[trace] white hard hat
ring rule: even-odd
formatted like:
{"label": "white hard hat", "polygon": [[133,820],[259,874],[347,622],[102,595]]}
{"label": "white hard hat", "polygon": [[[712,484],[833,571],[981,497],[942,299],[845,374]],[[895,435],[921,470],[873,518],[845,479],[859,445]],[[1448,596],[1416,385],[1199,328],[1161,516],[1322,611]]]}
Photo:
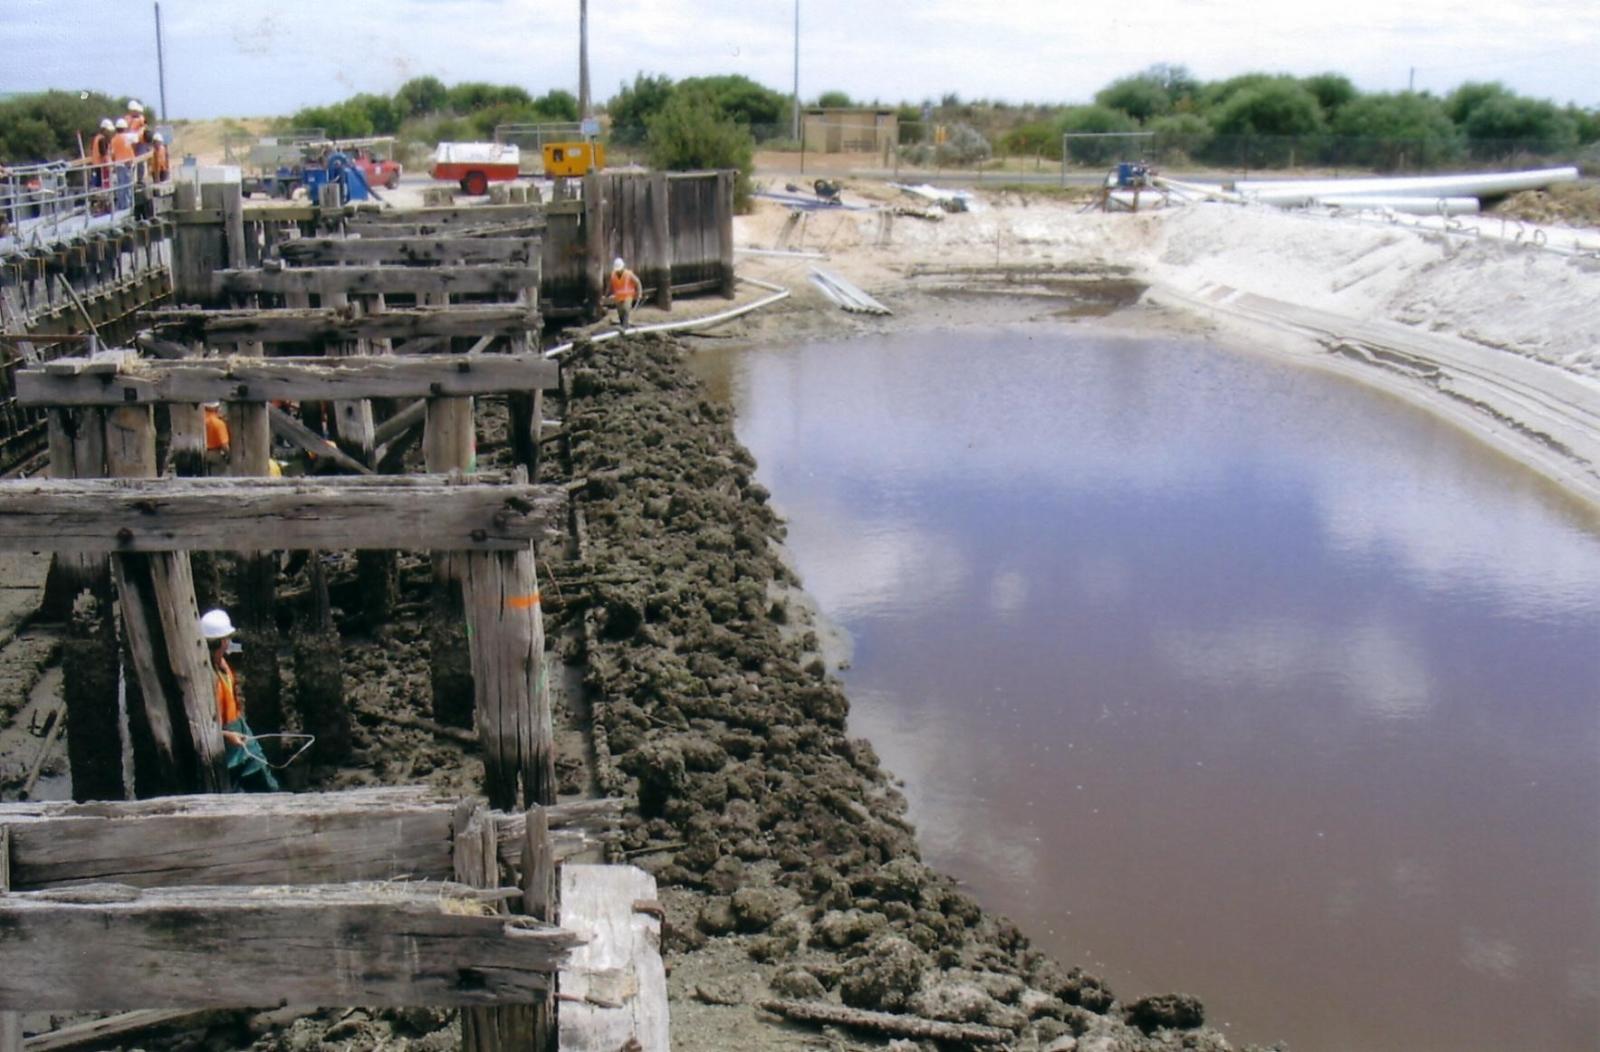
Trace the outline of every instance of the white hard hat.
{"label": "white hard hat", "polygon": [[144,113],[144,108],[140,102],[136,100],[130,100],[128,104],[128,111],[136,113]]}
{"label": "white hard hat", "polygon": [[208,641],[212,641],[229,637],[236,631],[226,611],[219,609],[212,609],[200,617],[200,628],[203,638]]}
{"label": "white hard hat", "polygon": [[115,122],[114,127],[119,130],[125,130],[128,126],[128,121],[124,118],[118,118]]}
{"label": "white hard hat", "polygon": [[108,118],[103,118],[98,126],[103,130],[112,130],[114,126],[112,119]]}
{"label": "white hard hat", "polygon": [[157,132],[152,135],[152,141],[156,143],[164,143],[165,139],[161,133]]}
{"label": "white hard hat", "polygon": [[613,270],[621,270],[625,268],[625,262],[622,257],[616,257],[613,262]]}

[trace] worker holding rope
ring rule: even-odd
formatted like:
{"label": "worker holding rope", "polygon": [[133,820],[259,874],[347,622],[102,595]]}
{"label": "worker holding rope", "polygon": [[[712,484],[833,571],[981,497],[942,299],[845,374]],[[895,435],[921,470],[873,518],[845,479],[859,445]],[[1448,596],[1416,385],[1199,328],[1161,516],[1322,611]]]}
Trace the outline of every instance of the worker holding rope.
{"label": "worker holding rope", "polygon": [[226,748],[225,759],[231,790],[238,792],[278,792],[279,786],[257,738],[246,721],[234,674],[226,658],[235,629],[228,614],[220,609],[213,609],[200,618],[201,633],[210,651],[219,719]]}

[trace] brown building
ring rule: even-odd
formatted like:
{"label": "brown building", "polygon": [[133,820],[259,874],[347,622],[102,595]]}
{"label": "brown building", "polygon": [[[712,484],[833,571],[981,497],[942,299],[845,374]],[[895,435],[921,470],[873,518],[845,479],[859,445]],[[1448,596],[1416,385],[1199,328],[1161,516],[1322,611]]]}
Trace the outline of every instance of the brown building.
{"label": "brown building", "polygon": [[825,153],[855,152],[878,153],[898,142],[898,118],[894,109],[813,107],[805,109],[803,133],[807,149]]}

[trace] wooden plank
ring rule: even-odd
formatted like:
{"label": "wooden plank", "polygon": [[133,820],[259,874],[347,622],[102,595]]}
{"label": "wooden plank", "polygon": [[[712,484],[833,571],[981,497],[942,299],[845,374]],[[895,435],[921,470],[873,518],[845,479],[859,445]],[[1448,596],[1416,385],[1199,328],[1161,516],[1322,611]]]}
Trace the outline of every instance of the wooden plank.
{"label": "wooden plank", "polygon": [[128,1043],[123,1039],[190,1022],[199,1022],[213,1010],[170,1009],[149,1009],[127,1012],[74,1024],[28,1038],[22,1047],[25,1052],[65,1052],[72,1049],[125,1047]]}
{"label": "wooden plank", "polygon": [[268,416],[273,433],[316,457],[329,457],[345,471],[358,475],[373,475],[372,469],[345,454],[336,444],[312,430],[301,422],[275,406],[268,405]]}
{"label": "wooden plank", "polygon": [[334,480],[254,479],[159,480],[148,483],[119,480],[28,481],[0,484],[0,550],[120,553],[314,548],[335,549],[447,549],[461,551],[522,551],[560,523],[566,492],[556,486],[451,484],[426,476]]}
{"label": "wooden plank", "polygon": [[213,344],[252,339],[268,343],[311,342],[345,339],[393,339],[410,340],[439,337],[507,336],[539,329],[542,319],[532,306],[504,305],[470,305],[455,307],[425,307],[390,309],[381,314],[359,314],[350,309],[303,308],[205,310],[175,309],[140,312],[140,319],[170,340],[204,340]]}
{"label": "wooden plank", "polygon": [[[452,815],[458,802],[430,786],[355,789],[333,793],[171,796],[142,801],[77,804],[58,802],[0,804],[0,837],[9,837],[17,891],[110,882],[135,886],[305,884],[401,879],[452,880]],[[596,834],[617,823],[625,801],[609,799],[561,804],[545,809],[558,861],[594,846]],[[522,857],[526,816],[518,812],[489,812],[498,858],[513,865]]]}
{"label": "wooden plank", "polygon": [[559,1030],[561,1052],[612,1052],[623,1047],[637,1047],[642,1052],[668,1052],[670,1045],[666,976],[660,953],[661,923],[656,915],[635,910],[635,902],[653,902],[657,895],[655,878],[635,867],[567,864],[561,871],[560,911],[562,927],[589,940],[574,951],[558,978],[561,1000]]}
{"label": "wooden plank", "polygon": [[863,1010],[825,1002],[768,1000],[757,1001],[757,1008],[798,1021],[845,1027],[885,1037],[932,1040],[961,1046],[1003,1044],[1013,1041],[1016,1035],[1008,1029],[979,1024],[942,1022],[904,1014]]}
{"label": "wooden plank", "polygon": [[577,940],[571,933],[524,918],[487,913],[482,898],[458,884],[388,883],[240,889],[205,887],[139,889],[110,885],[13,894],[0,901],[0,1009],[52,1010],[276,1006],[285,1003],[321,1006],[478,1005],[525,1001],[544,989]]}
{"label": "wooden plank", "polygon": [[353,238],[308,238],[289,241],[279,245],[278,254],[284,260],[298,265],[363,264],[391,263],[416,265],[511,264],[527,264],[540,258],[540,240],[536,238],[482,238],[369,236]]}
{"label": "wooden plank", "polygon": [[136,754],[140,735],[146,729],[155,745],[156,772],[136,771],[137,783],[167,792],[224,792],[228,785],[211,668],[198,625],[199,620],[188,553],[181,549],[116,554],[111,561],[127,643],[137,675],[147,724],[134,723]]}
{"label": "wooden plank", "polygon": [[[434,580],[431,615],[427,624],[430,659],[430,685],[433,716],[444,724],[463,727],[472,725],[475,694],[463,596],[464,566],[459,558],[444,550],[430,553]],[[428,473],[472,472],[476,459],[474,404],[470,398],[432,397],[425,400],[424,461]]]}
{"label": "wooden plank", "polygon": [[416,295],[426,292],[442,291],[454,294],[499,294],[508,296],[521,289],[539,286],[539,269],[527,266],[451,266],[429,267],[385,266],[336,266],[250,270],[218,270],[213,277],[213,291],[222,295],[269,294],[283,295],[290,292],[324,293],[335,291],[351,294],[399,293]]}
{"label": "wooden plank", "polygon": [[16,371],[17,404],[31,406],[119,406],[163,403],[301,401],[370,398],[468,397],[474,395],[557,388],[559,384],[559,364],[536,353],[465,356],[398,357],[382,355],[339,357],[289,357],[267,358],[240,356],[174,361],[132,360],[114,373],[55,374],[39,367]]}

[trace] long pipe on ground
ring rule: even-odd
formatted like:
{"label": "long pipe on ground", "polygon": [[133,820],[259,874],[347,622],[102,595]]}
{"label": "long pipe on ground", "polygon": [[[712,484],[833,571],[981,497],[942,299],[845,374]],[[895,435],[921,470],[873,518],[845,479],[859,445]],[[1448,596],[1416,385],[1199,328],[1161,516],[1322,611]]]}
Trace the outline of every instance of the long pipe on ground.
{"label": "long pipe on ground", "polygon": [[[682,331],[713,327],[787,298],[791,295],[789,290],[781,286],[751,278],[743,277],[738,280],[765,289],[772,290],[773,294],[747,304],[708,316],[679,322],[659,323],[630,327],[625,331],[627,335]],[[622,329],[613,329],[590,336],[587,342],[596,343],[609,341],[625,334]],[[571,350],[576,341],[570,341],[551,348],[543,352],[544,357],[552,358]]]}

